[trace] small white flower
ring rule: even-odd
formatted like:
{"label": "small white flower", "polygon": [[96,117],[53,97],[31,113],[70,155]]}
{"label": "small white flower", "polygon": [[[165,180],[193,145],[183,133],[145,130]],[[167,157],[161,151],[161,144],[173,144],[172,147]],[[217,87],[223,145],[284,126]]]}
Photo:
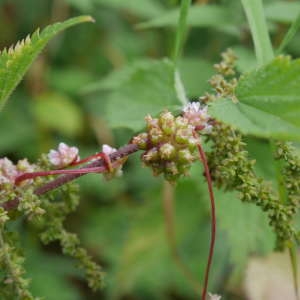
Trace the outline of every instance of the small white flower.
{"label": "small white flower", "polygon": [[221,296],[220,295],[208,293],[209,299],[210,300],[221,300]]}
{"label": "small white flower", "polygon": [[60,143],[58,147],[58,150],[51,150],[48,154],[48,158],[51,164],[58,168],[64,167],[69,165],[73,162],[78,161],[79,159],[78,153],[79,151],[77,147],[70,147],[64,143]]}
{"label": "small white flower", "polygon": [[116,149],[106,144],[103,144],[102,147],[102,152],[106,154],[107,155],[109,155],[117,151]]}
{"label": "small white flower", "polygon": [[200,102],[191,102],[193,103],[189,103],[183,107],[183,116],[188,120],[190,124],[196,127],[197,126],[199,127],[204,126],[204,129],[209,129],[210,125],[208,123],[210,117],[208,113],[208,109],[207,106],[205,106],[201,107]]}
{"label": "small white flower", "polygon": [[7,158],[6,157],[0,159],[0,177],[1,175],[0,183],[4,183],[9,182],[13,183],[14,181],[14,180],[18,174],[18,172],[15,165]]}

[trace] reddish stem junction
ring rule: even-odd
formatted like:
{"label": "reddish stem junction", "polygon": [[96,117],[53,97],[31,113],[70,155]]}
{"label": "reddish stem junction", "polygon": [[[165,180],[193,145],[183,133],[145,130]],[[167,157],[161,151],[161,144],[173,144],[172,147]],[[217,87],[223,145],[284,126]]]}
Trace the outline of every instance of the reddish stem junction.
{"label": "reddish stem junction", "polygon": [[[57,175],[63,174],[61,176],[36,189],[34,194],[39,195],[44,194],[51,190],[55,189],[68,182],[88,173],[102,173],[107,171],[110,172],[119,165],[118,160],[127,156],[139,150],[137,145],[133,144],[128,144],[117,151],[109,155],[107,155],[102,152],[98,153],[71,165],[72,166],[84,163],[94,159],[98,159],[80,168],[76,169],[41,171],[39,172],[25,173],[17,177],[15,181],[16,185],[20,184],[22,181],[42,176]],[[212,185],[212,181],[205,153],[200,143],[197,146],[201,162],[203,163],[205,176],[207,180],[207,184],[209,193],[211,208],[211,235],[209,253],[207,264],[205,272],[204,284],[201,299],[204,300],[206,299],[208,285],[209,275],[213,257],[216,235],[216,225],[215,202]],[[3,204],[2,207],[7,210],[13,209],[17,207],[20,199],[14,199]],[[196,130],[193,135],[198,138]]]}

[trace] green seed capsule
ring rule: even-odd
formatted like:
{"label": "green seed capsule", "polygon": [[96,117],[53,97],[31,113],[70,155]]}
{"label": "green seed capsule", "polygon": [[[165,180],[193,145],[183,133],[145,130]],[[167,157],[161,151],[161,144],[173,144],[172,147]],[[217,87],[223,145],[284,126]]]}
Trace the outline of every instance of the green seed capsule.
{"label": "green seed capsule", "polygon": [[157,149],[155,148],[151,148],[151,149],[144,153],[142,157],[143,161],[147,163],[148,162],[153,162],[158,160],[159,158],[159,154]]}
{"label": "green seed capsule", "polygon": [[183,149],[178,151],[178,162],[181,163],[190,163],[194,161],[194,157],[191,152],[187,149]]}
{"label": "green seed capsule", "polygon": [[164,139],[163,132],[158,128],[152,128],[149,132],[149,137],[152,144],[156,146],[157,145],[162,142],[163,142],[163,137]]}
{"label": "green seed capsule", "polygon": [[170,135],[174,133],[175,129],[175,121],[174,123],[175,118],[172,114],[172,113],[167,111],[165,112],[164,112],[160,115],[159,122],[160,127],[165,134]]}
{"label": "green seed capsule", "polygon": [[174,146],[169,143],[164,143],[159,149],[159,153],[162,160],[170,160],[174,158],[176,154],[176,150]]}
{"label": "green seed capsule", "polygon": [[142,133],[136,136],[132,139],[132,143],[138,145],[139,149],[141,150],[145,150],[147,149],[148,141],[148,134],[146,133]]}

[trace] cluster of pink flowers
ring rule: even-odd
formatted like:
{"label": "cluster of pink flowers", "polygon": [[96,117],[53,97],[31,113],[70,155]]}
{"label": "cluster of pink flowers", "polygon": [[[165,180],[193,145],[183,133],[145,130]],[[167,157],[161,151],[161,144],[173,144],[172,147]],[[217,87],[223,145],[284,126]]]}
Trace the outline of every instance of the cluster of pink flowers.
{"label": "cluster of pink flowers", "polygon": [[16,178],[24,173],[30,172],[34,172],[36,170],[36,166],[34,164],[30,164],[27,159],[23,159],[18,161],[16,165],[11,162],[8,158],[5,157],[0,159],[0,185],[7,184],[5,183],[14,184]]}
{"label": "cluster of pink flowers", "polygon": [[[63,168],[78,162],[80,163],[79,151],[77,147],[71,147],[67,145],[64,143],[60,143],[57,150],[52,150],[48,153],[48,157],[49,161],[54,167],[59,168]],[[121,165],[113,169],[113,172],[109,174],[104,174],[105,178],[109,179],[113,177],[118,177],[122,175],[122,163]],[[116,149],[111,147],[111,146],[105,144],[103,145],[102,146],[102,152],[108,156],[113,153],[117,151]],[[90,160],[83,159],[84,162],[91,161],[95,160],[100,158],[96,155],[92,155]]]}
{"label": "cluster of pink flowers", "polygon": [[209,133],[212,127],[209,123],[210,117],[208,113],[208,109],[206,105],[205,106],[201,106],[200,102],[193,102],[186,104],[183,108],[183,117],[187,119],[191,125],[197,128],[201,128],[205,133]]}
{"label": "cluster of pink flowers", "polygon": [[64,143],[60,143],[58,147],[58,150],[51,150],[48,154],[48,158],[51,164],[56,167],[58,168],[62,168],[67,166],[77,161],[79,161],[80,157],[78,156],[79,151],[77,147],[70,147]]}

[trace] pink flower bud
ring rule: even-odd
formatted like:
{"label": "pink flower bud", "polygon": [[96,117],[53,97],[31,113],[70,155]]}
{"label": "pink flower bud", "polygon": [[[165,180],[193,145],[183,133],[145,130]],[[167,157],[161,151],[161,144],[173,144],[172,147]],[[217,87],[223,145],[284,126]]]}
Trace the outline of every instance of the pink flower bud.
{"label": "pink flower bud", "polygon": [[106,154],[107,155],[109,155],[117,151],[116,149],[106,144],[103,144],[102,147],[102,152]]}
{"label": "pink flower bud", "polygon": [[221,296],[220,295],[208,293],[209,299],[210,300],[221,300]]}
{"label": "pink flower bud", "polygon": [[51,150],[48,154],[48,158],[50,162],[53,166],[61,168],[69,165],[73,162],[75,162],[79,160],[78,152],[79,152],[78,148],[76,147],[70,147],[64,143],[60,143],[58,147],[58,150]]}
{"label": "pink flower bud", "polygon": [[183,116],[188,120],[189,124],[193,125],[195,127],[202,127],[202,125],[204,129],[209,129],[210,124],[209,126],[208,122],[210,118],[208,111],[207,106],[201,107],[200,102],[192,102],[184,106],[183,111]]}

